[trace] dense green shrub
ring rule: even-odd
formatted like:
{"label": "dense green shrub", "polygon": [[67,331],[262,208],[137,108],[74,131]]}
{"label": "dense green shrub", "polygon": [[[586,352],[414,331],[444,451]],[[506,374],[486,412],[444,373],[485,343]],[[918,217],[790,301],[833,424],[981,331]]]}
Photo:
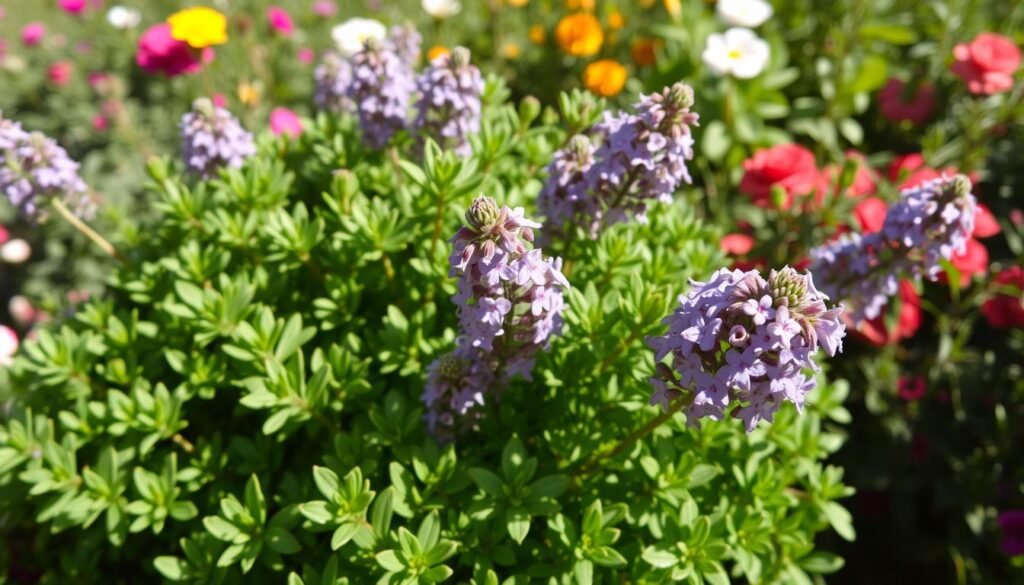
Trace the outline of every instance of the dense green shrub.
{"label": "dense green shrub", "polygon": [[564,97],[561,116],[527,100],[517,109],[505,104],[504,87],[493,79],[488,84],[483,126],[470,157],[456,157],[429,144],[421,161],[408,137],[383,153],[363,149],[351,119],[320,117],[298,140],[261,136],[258,156],[209,182],[188,183],[166,162],[151,162],[152,200],[160,218],[112,237],[125,260],[111,272],[109,293],[39,331],[12,370],[13,410],[0,431],[0,534],[13,546],[0,561],[10,576],[43,576],[43,583],[137,583],[158,580],[201,583],[282,582],[297,584],[436,582],[657,583],[666,581],[800,583],[840,568],[842,559],[815,548],[816,535],[831,526],[844,538],[853,538],[851,517],[836,500],[849,495],[840,470],[822,462],[844,442],[846,385],[821,383],[802,415],[786,406],[773,423],[746,434],[738,420],[705,423],[700,430],[688,429],[678,415],[646,438],[612,454],[611,448],[655,416],[647,381],[654,364],[643,337],[663,331],[659,323],[690,277],[703,277],[719,266],[718,236],[683,202],[652,207],[649,224],[618,224],[593,241],[555,242],[546,252],[564,255],[569,282],[565,330],[538,359],[531,382],[518,380],[487,406],[479,429],[442,446],[426,433],[420,399],[429,362],[452,348],[455,335],[454,280],[447,275],[449,243],[471,198],[480,192],[531,210],[553,150],[595,119],[602,106],[579,94]]}

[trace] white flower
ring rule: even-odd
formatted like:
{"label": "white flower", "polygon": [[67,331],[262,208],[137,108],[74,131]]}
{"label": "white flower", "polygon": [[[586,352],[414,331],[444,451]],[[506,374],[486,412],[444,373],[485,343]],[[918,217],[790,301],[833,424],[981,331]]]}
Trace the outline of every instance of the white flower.
{"label": "white flower", "polygon": [[431,16],[438,19],[445,19],[453,16],[457,14],[461,11],[461,4],[456,0],[422,0],[422,6],[425,12]]}
{"label": "white flower", "polygon": [[362,50],[366,42],[370,40],[380,40],[386,38],[387,30],[384,24],[376,20],[356,17],[348,20],[332,29],[331,35],[339,50],[343,56],[348,57]]}
{"label": "white flower", "polygon": [[30,257],[32,252],[31,247],[24,239],[13,239],[0,246],[0,259],[10,264],[20,264],[26,261]]}
{"label": "white flower", "polygon": [[10,328],[0,324],[0,366],[10,366],[13,362],[13,357],[19,347],[19,340],[16,333]]}
{"label": "white flower", "polygon": [[122,30],[134,29],[141,21],[141,13],[135,9],[118,5],[110,8],[106,16],[108,23],[115,28]]}
{"label": "white flower", "polygon": [[738,78],[747,79],[754,77],[761,73],[767,64],[770,54],[770,50],[768,44],[749,29],[741,28],[730,28],[722,34],[711,34],[708,38],[702,57],[703,62],[714,74],[721,75],[729,74]]}
{"label": "white flower", "polygon": [[768,20],[773,14],[773,9],[770,3],[765,0],[718,0],[716,7],[717,16],[727,25],[751,28],[759,26]]}

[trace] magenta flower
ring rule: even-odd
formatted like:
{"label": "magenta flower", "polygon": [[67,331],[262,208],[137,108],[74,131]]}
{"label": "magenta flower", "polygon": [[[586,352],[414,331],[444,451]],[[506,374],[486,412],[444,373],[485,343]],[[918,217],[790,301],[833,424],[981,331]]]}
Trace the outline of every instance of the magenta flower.
{"label": "magenta flower", "polygon": [[159,23],[146,30],[140,38],[136,55],[136,63],[144,70],[150,73],[162,73],[169,77],[198,72],[204,64],[212,61],[214,54],[212,49],[208,48],[198,51],[192,48],[185,42],[174,39],[171,34],[170,24],[164,23]]}
{"label": "magenta flower", "polygon": [[87,9],[88,5],[87,0],[58,0],[58,4],[59,8],[69,14],[76,15],[81,15]]}
{"label": "magenta flower", "polygon": [[997,521],[1003,532],[1002,549],[1009,556],[1013,556],[1024,555],[1024,510],[1008,510],[999,514]]}
{"label": "magenta flower", "polygon": [[301,121],[298,115],[290,109],[282,107],[276,107],[271,111],[269,119],[269,125],[272,133],[276,135],[287,135],[291,137],[298,137],[303,131]]}
{"label": "magenta flower", "polygon": [[266,10],[267,19],[270,27],[279,34],[285,37],[291,37],[295,29],[294,23],[289,13],[284,9],[278,6],[269,6]]}
{"label": "magenta flower", "polygon": [[24,26],[21,31],[21,42],[27,47],[33,47],[38,45],[42,40],[46,33],[46,29],[44,24],[40,22],[33,22]]}
{"label": "magenta flower", "polygon": [[879,108],[883,116],[890,121],[897,122],[907,121],[916,126],[922,125],[930,119],[934,112],[936,101],[935,89],[932,84],[925,82],[909,91],[906,83],[896,78],[891,78],[878,93]]}
{"label": "magenta flower", "polygon": [[313,49],[306,47],[299,49],[297,53],[297,57],[300,63],[307,65],[312,63],[315,59],[315,52]]}

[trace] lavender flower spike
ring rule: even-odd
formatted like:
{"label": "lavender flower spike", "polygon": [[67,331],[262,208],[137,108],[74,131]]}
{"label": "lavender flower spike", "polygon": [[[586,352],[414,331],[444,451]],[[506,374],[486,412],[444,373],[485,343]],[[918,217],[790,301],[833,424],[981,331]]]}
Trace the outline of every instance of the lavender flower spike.
{"label": "lavender flower spike", "polygon": [[416,104],[417,116],[414,125],[422,140],[427,137],[434,139],[443,148],[450,148],[464,157],[472,152],[467,137],[479,131],[481,114],[481,96],[485,87],[479,69],[471,64],[469,50],[459,46],[449,54],[438,56],[417,79],[417,90],[420,96]]}
{"label": "lavender flower spike", "polygon": [[[549,170],[549,182],[541,194],[540,207],[550,212],[548,219],[556,231],[566,222],[568,213],[572,212],[593,238],[606,226],[633,218],[645,222],[647,205],[652,201],[670,202],[673,194],[682,184],[692,182],[685,163],[693,157],[693,140],[690,128],[698,123],[698,115],[690,110],[694,103],[693,89],[683,83],[677,83],[655,94],[644,96],[634,105],[635,113],[605,113],[603,121],[595,125],[588,133],[589,141],[599,144],[593,154],[591,164],[585,146],[573,142],[557,154]],[[577,179],[565,174],[581,173],[584,189],[569,193],[563,189],[566,183],[576,183]]]}
{"label": "lavender flower spike", "polygon": [[672,364],[659,363],[656,374],[650,381],[654,389],[651,402],[666,408],[679,398],[685,401],[688,422],[694,426],[704,417],[720,420],[728,413],[743,420],[749,433],[762,420],[772,421],[774,414],[783,402],[791,402],[801,411],[807,393],[815,387],[815,380],[804,373],[807,369],[819,371],[814,357],[820,347],[830,357],[841,351],[846,328],[839,318],[843,307],[827,308],[825,296],[816,290],[810,273],[801,274],[788,266],[764,278],[756,271],[720,269],[707,283],[691,282],[691,291],[679,297],[680,307],[663,321],[670,328],[665,336],[647,338],[648,344],[656,353],[655,359],[659,362],[669,355]]}
{"label": "lavender flower spike", "polygon": [[392,42],[369,41],[363,50],[352,56],[350,61],[352,78],[347,90],[347,98],[354,104],[357,111],[364,142],[372,148],[383,148],[396,133],[406,127],[410,101],[415,88],[411,63],[403,59],[404,50],[400,52]]}
{"label": "lavender flower spike", "polygon": [[324,56],[322,61],[314,71],[315,88],[314,93],[314,104],[321,110],[335,113],[352,112],[356,110],[355,104],[348,98],[348,89],[352,79],[351,64],[338,53],[330,52]]}
{"label": "lavender flower spike", "polygon": [[522,209],[499,208],[492,198],[481,196],[474,200],[466,215],[466,224],[452,237],[453,251],[450,257],[450,275],[458,278],[458,293],[451,298],[457,307],[460,329],[456,350],[430,365],[423,401],[428,408],[427,421],[432,434],[440,441],[451,440],[459,431],[471,428],[488,396],[497,392],[516,375],[529,379],[536,354],[546,347],[552,337],[561,333],[564,305],[563,290],[570,286],[561,272],[561,259],[544,258],[540,249],[529,249],[534,229],[541,225],[524,218]]}
{"label": "lavender flower spike", "polygon": [[19,123],[0,117],[0,190],[19,211],[30,220],[40,220],[46,218],[46,208],[53,199],[61,200],[77,217],[90,220],[95,213],[95,205],[90,197],[88,188],[77,172],[79,167],[55,141],[37,132],[30,133],[23,130]]}
{"label": "lavender flower spike", "polygon": [[186,169],[204,179],[212,178],[220,168],[236,168],[241,167],[245,159],[255,154],[256,150],[252,135],[243,128],[235,117],[223,108],[215,107],[209,99],[199,98],[193,104],[193,109],[184,115],[180,124],[183,143],[183,156]]}
{"label": "lavender flower spike", "polygon": [[852,234],[811,250],[812,270],[821,277],[823,290],[834,298],[847,300],[852,307],[852,319],[856,321],[877,318],[888,299],[898,293],[898,283],[901,278],[936,278],[941,270],[941,261],[951,259],[954,254],[963,251],[973,229],[977,207],[969,179],[961,174],[953,177],[942,177],[902,191],[900,200],[888,210],[881,231],[863,236]]}

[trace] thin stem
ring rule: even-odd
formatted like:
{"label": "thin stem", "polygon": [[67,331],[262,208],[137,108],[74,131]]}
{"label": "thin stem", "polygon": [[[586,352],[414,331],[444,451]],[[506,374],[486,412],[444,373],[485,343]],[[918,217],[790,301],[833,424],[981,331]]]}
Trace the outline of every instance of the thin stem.
{"label": "thin stem", "polygon": [[104,238],[80,219],[59,199],[56,198],[52,200],[52,207],[70,224],[77,230],[91,240],[109,256],[119,261],[124,261],[124,259],[114,247]]}
{"label": "thin stem", "polygon": [[590,472],[604,460],[613,458],[630,448],[638,441],[652,432],[670,419],[684,407],[692,402],[694,396],[690,393],[686,393],[671,403],[668,409],[635,430],[629,435],[614,446],[595,455],[588,460],[571,473],[574,477],[582,477]]}

